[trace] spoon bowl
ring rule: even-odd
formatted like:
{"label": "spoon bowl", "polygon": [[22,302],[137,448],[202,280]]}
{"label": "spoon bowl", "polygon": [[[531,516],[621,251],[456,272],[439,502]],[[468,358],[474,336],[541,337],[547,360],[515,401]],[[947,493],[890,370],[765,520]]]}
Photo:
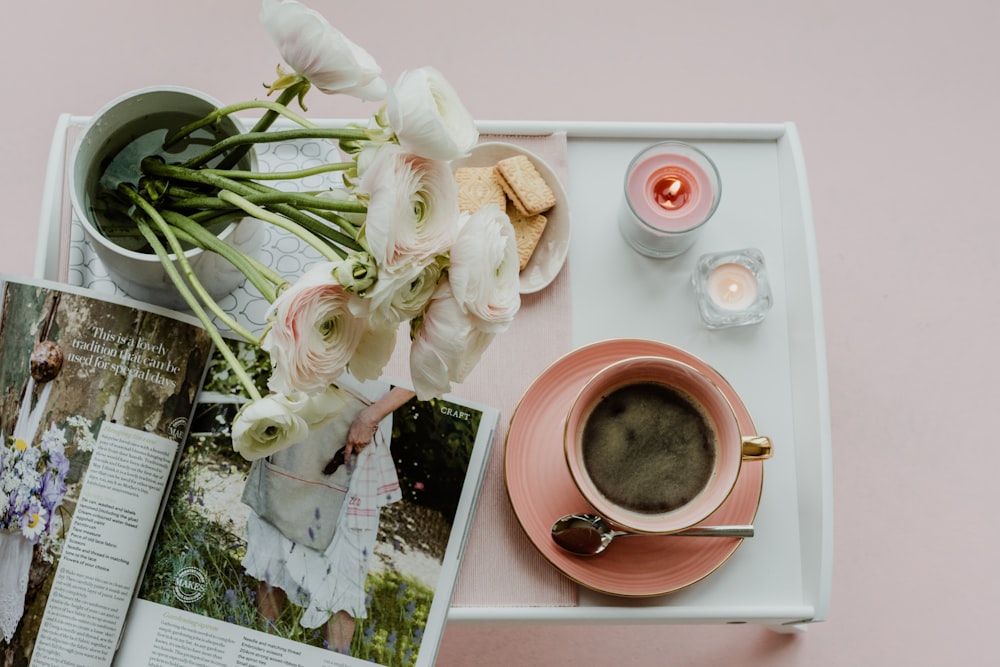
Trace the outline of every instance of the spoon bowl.
{"label": "spoon bowl", "polygon": [[[643,533],[637,533],[615,530],[600,516],[589,514],[572,514],[559,518],[553,525],[551,531],[552,537],[556,544],[568,552],[584,556],[596,555],[604,551],[615,538],[650,535]],[[754,530],[753,525],[735,525],[731,526],[697,526],[668,534],[668,536],[693,537],[727,537],[744,538],[753,536]]]}

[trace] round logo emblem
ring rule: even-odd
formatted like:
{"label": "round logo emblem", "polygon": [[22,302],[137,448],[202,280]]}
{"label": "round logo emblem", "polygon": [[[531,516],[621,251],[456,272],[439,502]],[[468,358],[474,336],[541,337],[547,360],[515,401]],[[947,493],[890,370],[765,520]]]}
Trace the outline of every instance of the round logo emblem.
{"label": "round logo emblem", "polygon": [[179,417],[171,421],[166,428],[168,434],[172,437],[178,440],[184,437],[187,426],[187,418]]}
{"label": "round logo emblem", "polygon": [[185,603],[191,603],[196,601],[202,597],[206,590],[206,576],[203,570],[193,567],[187,567],[178,572],[175,577],[174,586],[174,592],[177,599]]}

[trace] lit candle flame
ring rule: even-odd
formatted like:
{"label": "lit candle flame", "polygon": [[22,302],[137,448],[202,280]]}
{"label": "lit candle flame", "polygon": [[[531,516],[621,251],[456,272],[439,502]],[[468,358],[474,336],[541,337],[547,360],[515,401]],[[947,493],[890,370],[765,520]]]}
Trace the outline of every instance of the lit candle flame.
{"label": "lit candle flame", "polygon": [[688,201],[690,194],[690,185],[683,179],[675,175],[668,175],[659,178],[653,186],[653,193],[656,204],[665,209],[670,210],[676,209],[685,205]]}
{"label": "lit candle flame", "polygon": [[726,263],[713,268],[707,279],[707,288],[710,299],[718,306],[727,310],[740,310],[750,307],[758,296],[758,289],[757,280],[753,273],[746,267],[736,263]]}
{"label": "lit candle flame", "polygon": [[725,289],[722,296],[723,300],[729,303],[734,303],[738,301],[742,298],[743,291],[743,286],[737,281],[731,279]]}

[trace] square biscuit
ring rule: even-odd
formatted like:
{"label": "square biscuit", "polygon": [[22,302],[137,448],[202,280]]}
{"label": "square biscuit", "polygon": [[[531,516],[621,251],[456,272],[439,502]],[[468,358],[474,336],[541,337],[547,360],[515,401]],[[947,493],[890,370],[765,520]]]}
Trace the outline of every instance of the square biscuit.
{"label": "square biscuit", "polygon": [[519,261],[519,271],[524,271],[539,242],[547,223],[547,218],[542,214],[525,215],[514,206],[512,202],[508,202],[506,212],[514,229]]}
{"label": "square biscuit", "polygon": [[496,165],[496,169],[500,183],[508,197],[522,214],[530,215],[542,213],[553,207],[556,202],[555,196],[551,189],[534,165],[525,155],[519,155],[499,161]]}
{"label": "square biscuit", "polygon": [[472,213],[489,204],[496,204],[502,211],[506,206],[507,198],[500,183],[494,167],[460,167],[455,170],[455,178],[458,185],[458,197],[459,209],[464,212]]}

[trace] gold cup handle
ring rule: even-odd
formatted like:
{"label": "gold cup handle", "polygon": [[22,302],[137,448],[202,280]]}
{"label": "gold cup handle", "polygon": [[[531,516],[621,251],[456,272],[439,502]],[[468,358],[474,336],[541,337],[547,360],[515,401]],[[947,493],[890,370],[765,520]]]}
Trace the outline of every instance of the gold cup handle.
{"label": "gold cup handle", "polygon": [[742,460],[763,460],[772,457],[772,444],[769,437],[759,436],[747,436],[742,438]]}

